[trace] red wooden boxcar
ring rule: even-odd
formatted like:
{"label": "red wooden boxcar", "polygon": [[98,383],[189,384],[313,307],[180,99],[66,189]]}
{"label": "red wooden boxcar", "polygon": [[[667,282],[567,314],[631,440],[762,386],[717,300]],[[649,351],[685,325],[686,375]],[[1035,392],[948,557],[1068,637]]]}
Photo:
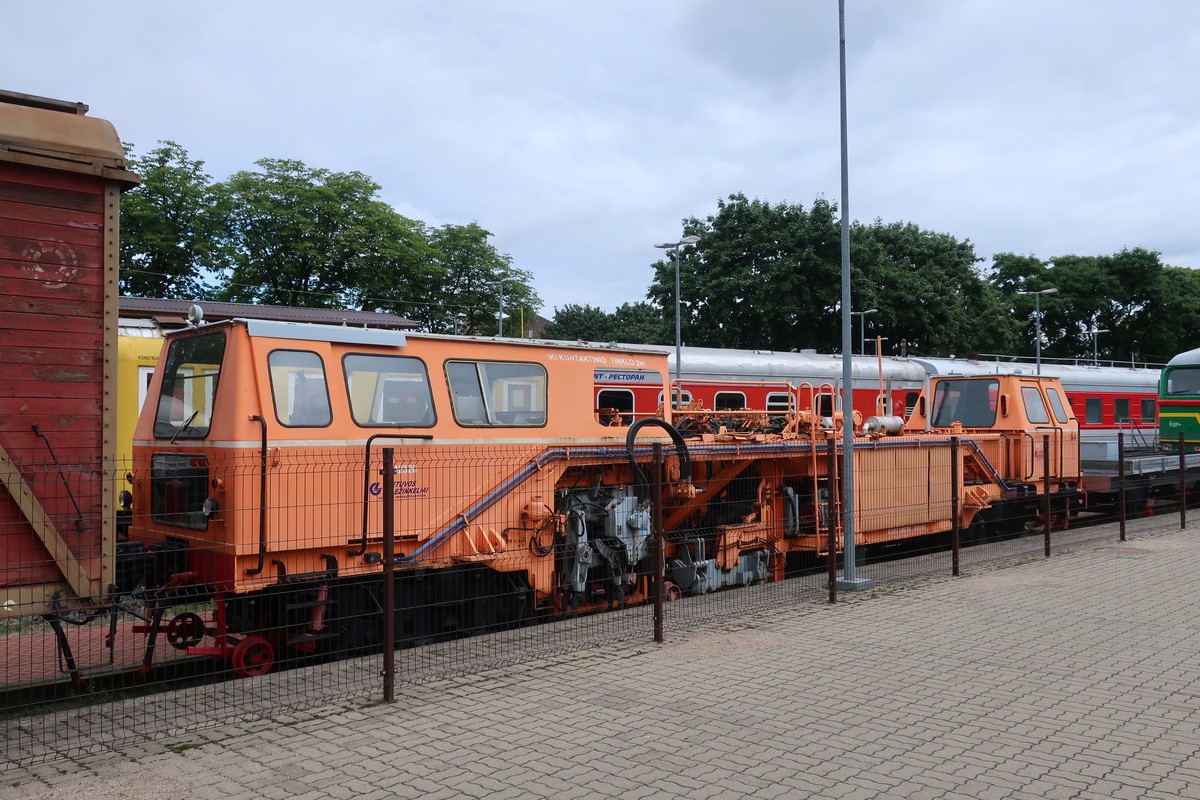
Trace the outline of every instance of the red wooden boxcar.
{"label": "red wooden boxcar", "polygon": [[115,439],[119,205],[121,191],[138,183],[138,177],[126,170],[122,144],[110,122],[86,116],[86,106],[0,90],[0,484],[0,617],[56,614],[103,603],[114,580],[115,514],[107,485],[113,478]]}

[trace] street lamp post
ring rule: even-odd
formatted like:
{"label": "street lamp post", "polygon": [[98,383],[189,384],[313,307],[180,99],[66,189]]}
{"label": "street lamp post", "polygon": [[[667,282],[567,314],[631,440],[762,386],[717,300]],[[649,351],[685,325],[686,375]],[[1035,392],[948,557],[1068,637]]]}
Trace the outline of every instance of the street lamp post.
{"label": "street lamp post", "polygon": [[1099,329],[1094,326],[1089,332],[1092,336],[1093,340],[1094,364],[1098,366],[1098,334],[1110,332],[1108,329]]}
{"label": "street lamp post", "polygon": [[1031,291],[1017,290],[1018,295],[1035,297],[1035,326],[1036,348],[1036,374],[1041,375],[1041,325],[1040,296],[1057,293],[1058,289],[1054,287],[1049,288],[1037,291]]}
{"label": "street lamp post", "polygon": [[497,336],[503,336],[504,306],[504,283],[511,281],[516,281],[517,279],[513,277],[506,277],[493,282],[489,282],[489,285],[494,285],[498,286],[499,305],[498,322],[498,331]]}
{"label": "street lamp post", "polygon": [[460,334],[461,327],[466,318],[465,314],[460,313],[454,316],[454,332],[456,336]]}
{"label": "street lamp post", "polygon": [[679,248],[684,245],[694,244],[699,241],[700,237],[695,235],[688,235],[675,242],[662,243],[653,245],[657,248],[672,251],[674,257],[675,275],[675,342],[676,348],[675,371],[675,379],[677,383],[680,379],[681,371],[681,325],[680,302],[681,293],[680,284],[680,271]]}
{"label": "street lamp post", "polygon": [[865,354],[865,316],[876,313],[878,309],[872,308],[862,311],[851,311],[851,316],[860,316],[860,354]]}

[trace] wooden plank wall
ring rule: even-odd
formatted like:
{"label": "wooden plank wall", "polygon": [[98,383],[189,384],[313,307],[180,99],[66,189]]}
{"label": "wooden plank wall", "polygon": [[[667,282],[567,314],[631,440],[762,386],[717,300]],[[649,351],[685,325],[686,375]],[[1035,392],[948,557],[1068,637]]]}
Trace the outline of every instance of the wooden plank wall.
{"label": "wooden plank wall", "polygon": [[[16,596],[19,603],[34,602],[52,588],[83,589],[78,572],[69,582],[63,572],[76,569],[99,580],[110,545],[105,527],[105,495],[112,465],[105,464],[106,359],[112,357],[106,346],[106,294],[116,292],[106,269],[106,227],[117,230],[105,204],[112,194],[101,177],[0,162],[0,446],[20,477],[9,475],[18,485],[0,489],[0,586],[8,599]],[[45,523],[29,519],[18,502],[22,482],[44,511]],[[70,551],[68,568],[60,551],[51,559],[50,549]]]}

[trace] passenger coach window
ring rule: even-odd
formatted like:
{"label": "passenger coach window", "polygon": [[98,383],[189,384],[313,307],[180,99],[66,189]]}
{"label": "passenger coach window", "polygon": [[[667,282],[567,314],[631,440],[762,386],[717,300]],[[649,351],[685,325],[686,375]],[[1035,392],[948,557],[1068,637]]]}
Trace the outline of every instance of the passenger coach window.
{"label": "passenger coach window", "polygon": [[597,411],[608,410],[598,418],[601,424],[608,425],[612,420],[612,412],[615,411],[620,425],[625,426],[632,424],[635,406],[633,391],[624,389],[602,389],[597,393],[596,407]]}
{"label": "passenger coach window", "polygon": [[[673,390],[673,398],[675,401],[674,408],[685,408],[691,405],[693,399],[691,392],[686,390],[679,392]],[[658,403],[662,405],[664,396],[664,392],[658,392]]]}
{"label": "passenger coach window", "polygon": [[834,396],[826,392],[818,395],[815,403],[818,416],[823,417],[832,417],[834,410]]}
{"label": "passenger coach window", "polygon": [[1100,398],[1086,398],[1085,403],[1085,421],[1089,424],[1100,424],[1102,421],[1102,402]]}
{"label": "passenger coach window", "polygon": [[771,392],[767,394],[766,403],[766,410],[770,412],[786,412],[791,409],[791,394],[784,392]]}
{"label": "passenger coach window", "polygon": [[1130,420],[1130,400],[1126,398],[1118,398],[1114,400],[1114,415],[1116,423],[1128,423]]}
{"label": "passenger coach window", "polygon": [[401,356],[383,356],[351,354],[342,358],[352,416],[357,425],[367,427],[431,427],[436,421],[426,365],[417,358]]}
{"label": "passenger coach window", "polygon": [[309,351],[275,350],[268,355],[268,366],[276,416],[281,424],[288,427],[326,427],[332,420],[323,362],[317,353]]}
{"label": "passenger coach window", "polygon": [[740,392],[724,391],[720,391],[715,394],[714,401],[714,410],[738,410],[747,408],[745,393]]}
{"label": "passenger coach window", "polygon": [[452,361],[446,363],[446,374],[450,384],[453,409],[456,421],[463,426],[489,425],[498,426],[540,426],[546,423],[546,371],[541,365],[520,362]]}
{"label": "passenger coach window", "polygon": [[1141,401],[1141,422],[1147,424],[1153,424],[1156,419],[1156,400],[1144,397]]}

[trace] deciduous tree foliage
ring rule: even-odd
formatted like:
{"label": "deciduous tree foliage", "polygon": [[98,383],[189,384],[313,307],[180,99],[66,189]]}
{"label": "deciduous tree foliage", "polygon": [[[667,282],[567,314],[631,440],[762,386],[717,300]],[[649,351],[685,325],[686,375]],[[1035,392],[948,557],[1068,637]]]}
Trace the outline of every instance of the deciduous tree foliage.
{"label": "deciduous tree foliage", "polygon": [[1200,278],[1194,270],[1162,265],[1159,253],[1141,248],[1127,248],[1111,255],[1086,256],[1066,255],[1043,261],[1035,257],[1001,253],[994,258],[992,283],[1009,299],[1023,334],[1017,351],[1029,356],[1035,352],[1035,298],[1017,294],[1021,291],[1038,291],[1052,287],[1059,291],[1041,297],[1043,357],[1087,361],[1098,355],[1101,360],[1162,362],[1181,351],[1195,347],[1194,333],[1200,320]]}
{"label": "deciduous tree foliage", "polygon": [[506,335],[519,335],[520,319],[533,320],[540,303],[528,272],[513,268],[510,257],[499,253],[488,241],[491,234],[474,223],[433,228],[400,215],[378,197],[380,187],[360,172],[341,173],[311,168],[295,160],[262,159],[257,170],[239,172],[217,185],[177,143],[166,142],[143,158],[130,155],[130,164],[144,176],[142,186],[126,195],[122,210],[122,289],[126,294],[184,299],[203,298],[306,307],[334,307],[390,311],[419,321],[426,330],[494,334],[498,307],[496,281],[506,277]]}
{"label": "deciduous tree foliage", "polygon": [[[819,198],[809,210],[798,204],[773,204],[736,193],[718,202],[717,212],[703,220],[693,217],[684,221],[682,236],[700,235],[700,243],[680,249],[681,329],[684,344],[719,347],[789,349],[809,348],[830,349],[838,345],[838,330],[831,326],[840,291],[840,234],[831,203]],[[647,296],[674,325],[675,259],[669,254],[653,265],[654,279]]]}
{"label": "deciduous tree foliage", "polygon": [[612,314],[614,328],[612,340],[635,344],[666,344],[674,342],[673,316],[670,322],[664,319],[659,309],[647,302],[623,303]]}
{"label": "deciduous tree foliage", "polygon": [[[839,352],[842,346],[840,225],[835,205],[820,197],[807,209],[798,204],[773,204],[736,194],[718,202],[717,212],[702,221],[694,218],[684,221],[683,235],[700,235],[698,244],[682,248],[680,260],[683,341],[689,344],[723,347]],[[851,225],[851,279],[854,310],[877,309],[866,321],[871,330],[887,337],[890,353],[907,341],[908,351],[942,355],[993,350],[1013,344],[1018,326],[1008,317],[1003,299],[978,270],[973,245],[946,234],[925,231],[913,224],[876,222]],[[675,260],[669,256],[654,265],[655,277],[647,296],[673,320]],[[852,340],[858,344],[862,320],[855,321]]]}
{"label": "deciduous tree foliage", "polygon": [[615,326],[613,317],[599,308],[586,304],[568,304],[560,308],[556,308],[553,320],[545,327],[544,334],[546,338],[563,340],[605,342],[614,340]]}
{"label": "deciduous tree foliage", "polygon": [[926,231],[908,222],[885,223],[878,219],[870,225],[852,224],[851,233],[852,296],[857,310],[876,308],[879,312],[866,320],[888,338],[891,352],[902,342],[909,342],[909,351],[943,356],[985,352],[1009,352],[1017,341],[1018,327],[1011,318],[1002,295],[987,281],[976,266],[978,259],[969,240],[959,241],[949,234]]}
{"label": "deciduous tree foliage", "polygon": [[546,326],[544,333],[545,338],[577,341],[614,342],[629,344],[665,344],[673,341],[673,324],[669,335],[659,310],[648,302],[624,303],[611,313],[590,305],[569,304],[555,310],[554,320]]}
{"label": "deciduous tree foliage", "polygon": [[[1143,308],[1131,325],[1132,332],[1124,343],[1131,357],[1158,363],[1163,363],[1175,355],[1200,346],[1200,270],[1173,266],[1164,266],[1158,276],[1155,298]],[[1122,361],[1126,358],[1126,350],[1106,350],[1113,358]],[[1121,343],[1121,339],[1114,339],[1113,343]]]}
{"label": "deciduous tree foliage", "polygon": [[484,335],[495,335],[498,331],[499,297],[498,280],[508,278],[504,285],[505,319],[504,333],[508,336],[522,336],[520,326],[523,316],[527,323],[532,322],[541,303],[532,286],[532,275],[526,271],[513,268],[511,256],[498,252],[488,240],[492,234],[477,224],[445,225],[430,231],[428,239],[432,254],[432,263],[441,277],[434,290],[436,297],[422,311],[414,311],[407,315],[423,322],[429,331]]}
{"label": "deciduous tree foliage", "polygon": [[228,280],[219,295],[225,300],[306,307],[370,307],[374,294],[389,286],[411,288],[422,300],[434,281],[420,224],[403,217],[375,196],[380,187],[361,172],[340,173],[309,167],[296,160],[264,159],[256,162],[260,171],[239,171],[217,188],[225,218],[225,251],[229,266]]}
{"label": "deciduous tree foliage", "polygon": [[215,267],[221,216],[215,212],[211,179],[204,171],[204,162],[191,159],[185,149],[173,141],[163,141],[144,156],[135,156],[130,145],[126,147],[130,169],[142,175],[142,184],[123,195],[121,208],[120,289],[123,294],[174,299],[204,299],[211,290],[205,279],[206,271]]}

